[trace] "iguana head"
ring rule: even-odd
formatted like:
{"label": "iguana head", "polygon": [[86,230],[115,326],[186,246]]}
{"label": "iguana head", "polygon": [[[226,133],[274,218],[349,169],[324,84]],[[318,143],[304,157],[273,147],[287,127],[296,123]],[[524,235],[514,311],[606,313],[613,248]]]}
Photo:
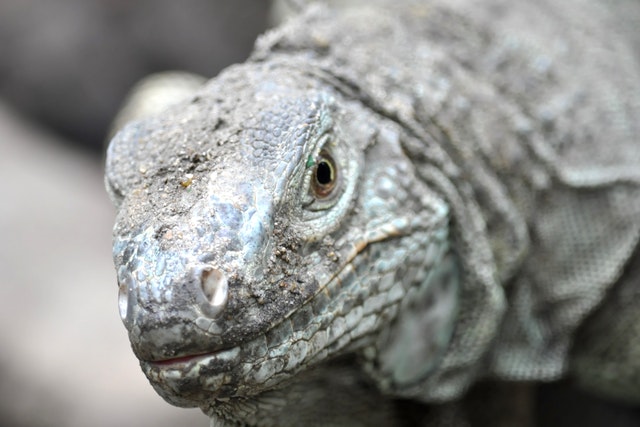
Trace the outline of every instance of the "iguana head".
{"label": "iguana head", "polygon": [[[118,273],[120,313],[135,353],[152,385],[167,401],[182,406],[196,406],[234,418],[240,405],[284,384],[302,370],[346,352],[357,352],[388,381],[410,381],[412,374],[425,375],[448,342],[455,311],[456,279],[438,273],[448,262],[448,211],[441,199],[417,179],[413,166],[400,147],[401,128],[304,71],[255,64],[234,67],[209,83],[191,99],[155,117],[128,125],[110,143],[107,160],[107,187],[119,211],[114,231],[114,258]],[[405,313],[427,311],[416,331]],[[428,301],[439,301],[440,309],[429,311]],[[417,345],[411,337],[418,333],[427,336]]]}

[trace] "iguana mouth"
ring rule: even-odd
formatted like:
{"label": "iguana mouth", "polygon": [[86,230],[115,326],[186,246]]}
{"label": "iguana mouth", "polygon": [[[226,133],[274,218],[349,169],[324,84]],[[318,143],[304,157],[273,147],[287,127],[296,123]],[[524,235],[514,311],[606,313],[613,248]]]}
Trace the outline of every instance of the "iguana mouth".
{"label": "iguana mouth", "polygon": [[165,359],[149,361],[145,361],[145,362],[156,366],[160,368],[169,367],[180,365],[185,365],[194,362],[196,362],[209,356],[212,356],[219,352],[225,350],[219,350],[221,351],[210,352],[198,354],[188,355]]}
{"label": "iguana mouth", "polygon": [[213,357],[226,351],[236,349],[240,349],[246,346],[251,347],[252,343],[257,340],[262,340],[270,331],[279,327],[281,323],[287,321],[296,316],[297,312],[312,300],[316,298],[320,293],[325,292],[336,280],[340,281],[340,277],[346,270],[355,268],[354,262],[357,256],[365,250],[369,245],[392,238],[402,237],[406,231],[402,230],[407,225],[391,224],[387,224],[377,230],[366,238],[355,242],[345,254],[345,262],[330,278],[325,284],[319,287],[316,293],[309,298],[301,307],[297,307],[287,314],[278,322],[263,332],[243,341],[234,346],[208,351],[189,354],[182,354],[178,356],[153,360],[143,360],[141,361],[159,369],[177,369],[184,368],[194,363],[202,362],[209,357]]}
{"label": "iguana mouth", "polygon": [[239,352],[240,347],[234,347],[230,349],[220,350],[204,353],[189,355],[166,359],[153,361],[146,361],[142,360],[141,363],[144,366],[148,366],[149,370],[166,371],[171,370],[175,371],[177,370],[187,372],[194,366],[198,364],[205,363],[210,360],[220,356],[229,361],[229,357],[224,357],[225,353],[236,354]]}
{"label": "iguana mouth", "polygon": [[[168,401],[180,406],[194,406],[220,399],[239,398],[249,398],[280,385],[309,365],[332,354],[337,355],[354,343],[371,336],[376,329],[377,313],[385,312],[384,317],[392,317],[405,292],[391,268],[381,281],[374,295],[362,294],[367,289],[360,289],[354,293],[353,286],[358,283],[361,272],[357,260],[360,254],[369,253],[364,257],[379,257],[370,250],[380,241],[395,240],[398,247],[402,246],[400,241],[411,227],[408,218],[388,223],[368,232],[365,237],[343,247],[342,258],[345,262],[310,299],[284,316],[280,321],[262,332],[231,347],[190,354],[179,354],[174,357],[141,362],[142,369],[160,394]],[[444,248],[436,237],[434,242],[441,252]]]}

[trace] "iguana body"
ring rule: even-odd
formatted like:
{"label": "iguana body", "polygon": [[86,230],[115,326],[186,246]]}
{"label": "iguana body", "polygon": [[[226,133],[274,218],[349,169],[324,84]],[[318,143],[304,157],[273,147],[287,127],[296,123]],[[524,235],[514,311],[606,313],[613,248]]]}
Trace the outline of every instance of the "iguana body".
{"label": "iguana body", "polygon": [[[110,143],[106,181],[119,212],[114,232],[114,256],[120,284],[120,310],[135,352],[155,389],[172,404],[201,407],[214,421],[254,425],[400,425],[396,398],[427,405],[459,399],[472,384],[483,378],[517,381],[550,381],[571,372],[590,387],[631,401],[640,398],[635,341],[640,227],[640,63],[621,27],[614,27],[614,12],[593,2],[576,0],[558,4],[495,1],[481,5],[458,2],[366,2],[366,6],[312,7],[260,39],[250,60],[223,72],[189,100],[155,117],[128,125]],[[604,376],[598,367],[614,358]]]}

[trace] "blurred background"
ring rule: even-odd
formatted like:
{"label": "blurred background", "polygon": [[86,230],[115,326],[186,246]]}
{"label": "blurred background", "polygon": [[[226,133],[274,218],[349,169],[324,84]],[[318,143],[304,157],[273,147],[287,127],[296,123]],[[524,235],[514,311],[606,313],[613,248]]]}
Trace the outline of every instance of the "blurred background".
{"label": "blurred background", "polygon": [[213,76],[230,64],[245,60],[257,35],[266,30],[269,2],[262,0],[46,0],[0,0],[0,427],[99,426],[209,426],[208,419],[197,409],[186,410],[169,406],[151,389],[132,353],[117,311],[117,289],[110,251],[114,212],[103,188],[103,154],[108,127],[127,92],[136,81],[152,72],[177,69]]}
{"label": "blurred background", "polygon": [[[128,90],[141,78],[156,71],[185,70],[212,77],[224,67],[245,60],[257,35],[267,29],[270,1],[254,0],[0,0],[0,427],[208,426],[208,419],[196,409],[173,408],[156,395],[139,368],[118,315],[116,281],[111,259],[111,228],[115,214],[103,187],[103,155],[109,126]],[[638,426],[640,410],[595,400],[561,383],[538,388],[537,426]]]}

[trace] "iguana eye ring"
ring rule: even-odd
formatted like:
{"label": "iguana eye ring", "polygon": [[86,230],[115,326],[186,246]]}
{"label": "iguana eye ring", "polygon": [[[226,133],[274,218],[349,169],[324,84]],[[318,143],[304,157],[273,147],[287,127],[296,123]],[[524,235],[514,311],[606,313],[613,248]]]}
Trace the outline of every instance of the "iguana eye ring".
{"label": "iguana eye ring", "polygon": [[338,176],[335,162],[330,154],[323,150],[319,154],[314,166],[311,183],[312,190],[315,196],[320,199],[328,197],[336,187]]}

